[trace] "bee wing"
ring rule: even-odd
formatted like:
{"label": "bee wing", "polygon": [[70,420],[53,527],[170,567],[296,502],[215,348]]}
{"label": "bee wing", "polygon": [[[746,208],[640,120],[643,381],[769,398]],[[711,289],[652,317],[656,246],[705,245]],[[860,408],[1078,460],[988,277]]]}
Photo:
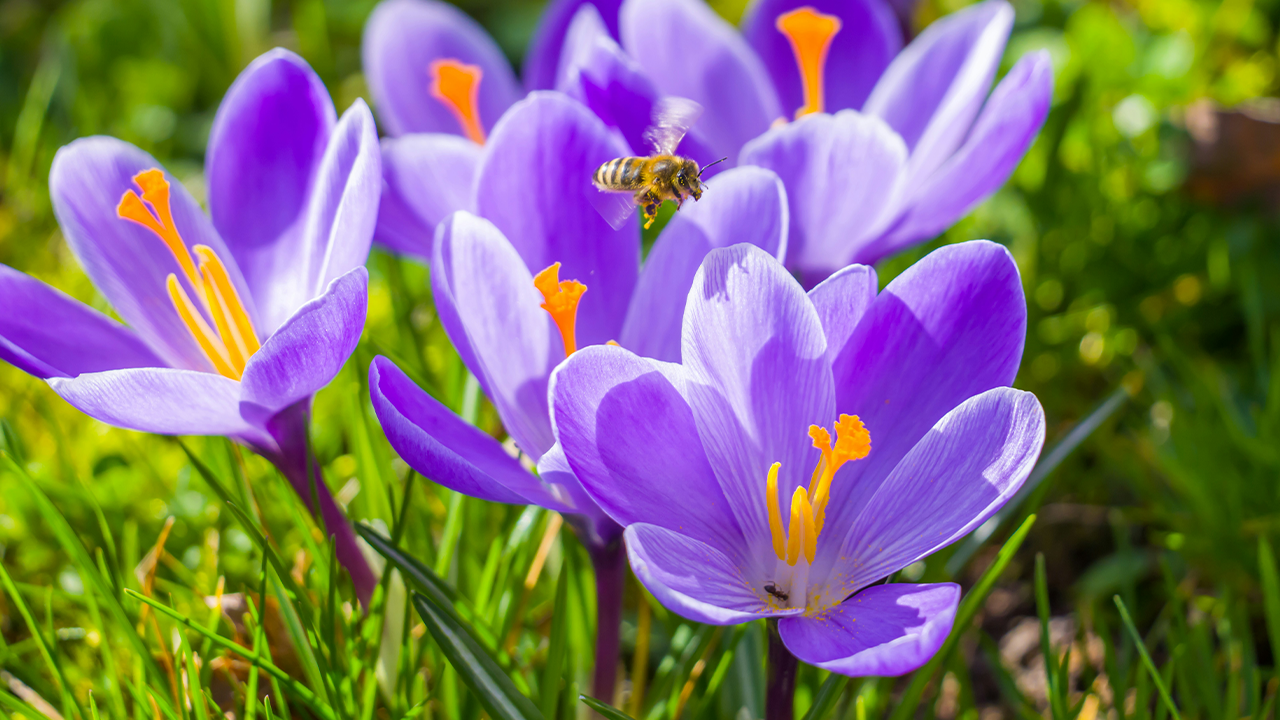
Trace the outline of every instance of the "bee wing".
{"label": "bee wing", "polygon": [[680,141],[691,126],[695,123],[702,113],[702,106],[693,100],[677,97],[666,97],[657,101],[654,105],[651,127],[645,131],[644,138],[652,144],[656,155],[673,155]]}
{"label": "bee wing", "polygon": [[589,195],[592,204],[611,227],[616,230],[620,228],[636,208],[635,201],[630,192],[616,192],[597,187],[598,192]]}

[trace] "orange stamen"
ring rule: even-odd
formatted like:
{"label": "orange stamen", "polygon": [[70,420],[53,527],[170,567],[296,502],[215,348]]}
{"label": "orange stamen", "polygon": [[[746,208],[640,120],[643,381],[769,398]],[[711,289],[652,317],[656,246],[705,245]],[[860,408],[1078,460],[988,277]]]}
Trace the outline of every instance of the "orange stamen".
{"label": "orange stamen", "polygon": [[789,39],[802,77],[805,104],[794,113],[797,119],[805,115],[822,112],[824,108],[824,72],[827,55],[834,35],[841,29],[841,21],[838,17],[817,12],[813,7],[805,6],[778,16],[775,27]]}
{"label": "orange stamen", "polygon": [[465,64],[455,59],[442,59],[431,62],[430,69],[432,81],[430,87],[430,94],[450,109],[458,120],[466,137],[478,144],[485,144],[486,135],[480,121],[478,106],[478,91],[483,72],[479,66]]}
{"label": "orange stamen", "polygon": [[225,347],[208,325],[177,280],[176,274],[169,274],[167,280],[167,290],[173,304],[183,322],[212,363],[219,374],[234,379],[239,379],[240,375],[232,366]]}
{"label": "orange stamen", "polygon": [[534,278],[535,287],[542,293],[545,302],[540,306],[548,312],[557,326],[561,334],[566,356],[572,355],[576,350],[576,314],[580,297],[587,290],[586,286],[574,280],[558,281],[558,274],[561,263],[557,262],[538,273]]}
{"label": "orange stamen", "polygon": [[216,333],[209,325],[204,315],[187,294],[174,274],[167,276],[166,285],[171,301],[184,324],[219,373],[233,379],[240,379],[248,360],[259,348],[259,342],[251,321],[227,272],[226,267],[211,248],[199,244],[193,248],[199,263],[194,262],[174,223],[170,203],[170,186],[161,169],[150,169],[137,174],[132,178],[142,191],[141,197],[131,189],[125,192],[117,208],[118,216],[146,227],[164,242],[183,271],[215,325]]}
{"label": "orange stamen", "polygon": [[239,351],[245,361],[259,349],[260,345],[252,324],[222,262],[211,248],[203,245],[198,245],[193,248],[199,260],[202,273],[206,275],[216,294],[217,301],[213,312],[216,320],[220,311],[227,321],[228,329],[222,336],[230,340],[227,344],[229,349],[234,345]]}
{"label": "orange stamen", "polygon": [[[160,169],[151,169],[136,174],[132,180],[143,190],[141,198],[131,188],[125,192],[117,208],[118,217],[135,222],[151,230],[165,243],[193,287],[199,288],[201,284],[199,275],[188,251],[176,229],[171,213],[169,185]],[[142,203],[144,199],[154,211],[155,215]]]}
{"label": "orange stamen", "polygon": [[811,564],[816,554],[816,540],[823,527],[831,483],[836,473],[845,463],[865,458],[870,453],[870,434],[857,416],[841,415],[835,424],[836,440],[833,446],[828,430],[816,425],[810,425],[809,434],[813,441],[813,447],[821,451],[821,456],[811,478],[809,488],[797,487],[794,491],[790,508],[790,521],[785,532],[778,497],[778,474],[780,463],[774,463],[769,471],[766,483],[766,507],[773,549],[779,560],[794,566],[802,553]]}
{"label": "orange stamen", "polygon": [[858,416],[841,414],[835,425],[837,438],[835,444],[831,444],[830,436],[825,429],[811,424],[809,432],[814,447],[822,453],[818,466],[820,471],[815,470],[816,483],[812,478],[809,489],[809,497],[814,510],[816,528],[820,533],[825,519],[825,509],[829,499],[830,487],[835,474],[845,463],[866,457],[870,451],[870,435]]}

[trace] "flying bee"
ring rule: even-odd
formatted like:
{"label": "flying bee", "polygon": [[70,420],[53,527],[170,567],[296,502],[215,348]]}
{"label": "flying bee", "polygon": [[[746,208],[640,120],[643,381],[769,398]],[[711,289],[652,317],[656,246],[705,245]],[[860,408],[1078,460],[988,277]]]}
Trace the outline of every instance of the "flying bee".
{"label": "flying bee", "polygon": [[785,602],[789,599],[789,594],[781,589],[774,582],[769,582],[764,586],[764,590],[780,601]]}
{"label": "flying bee", "polygon": [[697,162],[674,154],[676,147],[702,112],[702,107],[692,100],[671,97],[660,100],[655,104],[652,126],[643,134],[654,150],[649,157],[624,157],[611,160],[601,165],[593,174],[593,184],[604,193],[596,207],[613,228],[618,228],[637,206],[643,208],[646,230],[654,222],[658,208],[667,199],[675,201],[679,207],[690,196],[697,202],[705,188],[701,181],[701,175],[708,168],[726,159],[718,160],[701,169]]}

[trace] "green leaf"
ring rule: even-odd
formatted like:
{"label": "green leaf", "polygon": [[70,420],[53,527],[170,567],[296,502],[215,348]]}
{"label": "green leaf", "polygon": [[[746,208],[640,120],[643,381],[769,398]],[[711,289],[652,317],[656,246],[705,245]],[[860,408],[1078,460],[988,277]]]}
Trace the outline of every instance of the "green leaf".
{"label": "green leaf", "polygon": [[1275,557],[1270,543],[1265,535],[1260,535],[1259,540],[1259,546],[1258,550],[1260,570],[1260,581],[1263,593],[1265,619],[1271,646],[1276,652],[1280,652],[1280,572],[1278,572]]}
{"label": "green leaf", "polygon": [[325,720],[334,720],[335,716],[333,710],[318,699],[311,691],[288,675],[285,671],[272,664],[264,658],[231,640],[210,632],[200,625],[168,607],[131,589],[125,589],[125,594],[142,602],[186,628],[207,637],[215,644],[244,658],[270,675],[301,702],[313,710]]}
{"label": "green leaf", "polygon": [[1113,599],[1120,613],[1122,621],[1126,626],[1136,645],[1144,664],[1147,668],[1155,684],[1165,706],[1169,711],[1174,720],[1180,720],[1180,714],[1169,693],[1166,682],[1161,676],[1150,656],[1144,641],[1133,622],[1126,606],[1118,594]]}
{"label": "green leaf", "polygon": [[579,700],[608,720],[636,720],[622,711],[597,699],[580,693]]}
{"label": "green leaf", "polygon": [[1058,665],[1051,644],[1049,623],[1050,613],[1045,565],[1043,553],[1037,553],[1035,568],[1035,592],[1037,612],[1040,625],[1040,633],[1041,647],[1045,665],[1046,685],[1050,709],[1055,720],[1067,720],[1065,701],[1059,685]]}
{"label": "green leaf", "polygon": [[543,716],[530,700],[518,691],[509,677],[451,611],[426,595],[415,592],[414,605],[444,655],[462,680],[471,690],[493,720],[542,720]]}
{"label": "green leaf", "polygon": [[561,680],[564,674],[564,660],[568,633],[567,629],[570,620],[567,608],[568,573],[562,569],[557,582],[552,618],[547,659],[541,683],[541,710],[545,718],[555,718],[557,703],[559,697]]}
{"label": "green leaf", "polygon": [[810,707],[804,716],[802,720],[822,720],[830,714],[850,680],[847,676],[833,672],[821,686]]}

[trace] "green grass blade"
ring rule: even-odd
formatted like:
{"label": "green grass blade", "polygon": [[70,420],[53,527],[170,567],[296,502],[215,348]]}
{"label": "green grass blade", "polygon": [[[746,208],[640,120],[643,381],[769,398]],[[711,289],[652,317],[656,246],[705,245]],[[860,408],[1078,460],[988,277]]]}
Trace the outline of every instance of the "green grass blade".
{"label": "green grass blade", "polygon": [[213,643],[242,657],[273,677],[297,699],[326,720],[335,720],[334,711],[306,687],[296,681],[285,672],[262,657],[231,640],[209,632],[203,627],[165,605],[131,589],[125,589],[125,594],[148,605],[185,628],[196,632],[210,639]]}
{"label": "green grass blade", "polygon": [[560,693],[560,686],[564,671],[564,663],[568,632],[569,618],[567,608],[568,572],[562,571],[557,581],[552,617],[547,660],[541,682],[541,708],[544,718],[555,718],[557,703]]}
{"label": "green grass blade", "polygon": [[62,713],[66,717],[73,709],[78,717],[84,717],[83,711],[75,701],[60,663],[54,655],[47,638],[31,613],[30,609],[4,567],[0,563],[0,582],[13,601],[14,605],[25,622],[48,669],[55,679],[61,697]]}
{"label": "green grass blade", "polygon": [[[1258,551],[1260,571],[1260,583],[1262,588],[1264,601],[1264,611],[1267,629],[1273,653],[1280,653],[1280,573],[1277,568],[1276,560],[1270,543],[1265,535],[1260,535]],[[1278,661],[1275,665],[1280,666]]]}
{"label": "green grass blade", "polygon": [[440,649],[463,682],[467,685],[493,720],[542,720],[542,715],[529,699],[518,691],[510,678],[452,613],[424,594],[415,593],[414,605]]}
{"label": "green grass blade", "polygon": [[1144,641],[1133,622],[1126,606],[1118,594],[1113,599],[1119,611],[1122,620],[1133,639],[1144,664],[1149,672],[1166,707],[1174,720],[1180,720],[1180,714],[1169,693],[1166,682],[1162,677],[1151,658]]}
{"label": "green grass blade", "polygon": [[622,711],[595,698],[580,693],[579,700],[608,720],[636,720]]}
{"label": "green grass blade", "polygon": [[811,705],[802,720],[824,720],[832,711],[850,681],[850,677],[832,672],[820,687]]}
{"label": "green grass blade", "polygon": [[[41,516],[61,545],[68,553],[86,585],[96,590],[119,634],[113,636],[127,638],[135,657],[139,658],[147,675],[161,683],[167,682],[167,677],[153,658],[151,650],[135,629],[134,621],[119,602],[117,591],[98,569],[78,535],[57,507],[21,466],[20,467],[7,452],[2,454],[10,470],[26,488],[33,498]],[[172,716],[173,709],[169,700],[162,695],[155,699],[162,711]]]}
{"label": "green grass blade", "polygon": [[891,715],[891,720],[905,720],[914,716],[927,685],[958,643],[960,638],[970,627],[974,618],[999,577],[1023,542],[1036,519],[1036,515],[1030,515],[1001,548],[994,562],[983,574],[976,585],[960,603],[952,631],[938,652],[924,667],[915,672],[900,702]]}
{"label": "green grass blade", "polygon": [[1050,709],[1055,720],[1067,720],[1066,706],[1059,682],[1058,664],[1051,645],[1049,625],[1050,613],[1047,584],[1047,577],[1043,553],[1037,553],[1035,567],[1035,594],[1037,611],[1040,627],[1040,637],[1042,653],[1045,665],[1046,687]]}

